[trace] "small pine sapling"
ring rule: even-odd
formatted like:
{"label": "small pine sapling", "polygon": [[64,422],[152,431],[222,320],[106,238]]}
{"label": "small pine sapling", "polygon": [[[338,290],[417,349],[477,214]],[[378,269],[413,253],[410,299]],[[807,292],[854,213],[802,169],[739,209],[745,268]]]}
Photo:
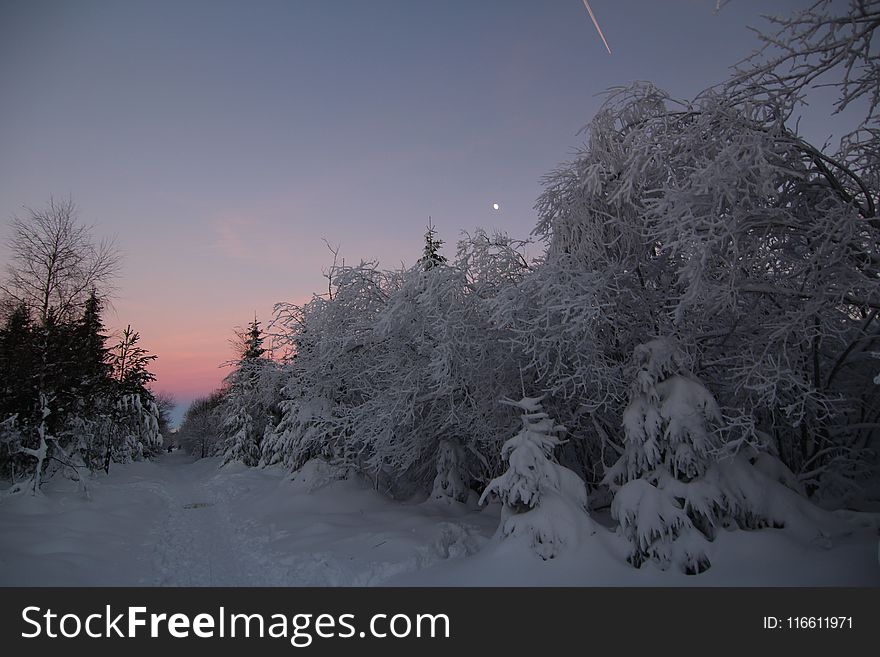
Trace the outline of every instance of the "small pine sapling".
{"label": "small pine sapling", "polygon": [[543,411],[540,398],[525,398],[518,401],[505,400],[501,401],[522,410],[522,427],[518,434],[505,442],[502,448],[502,457],[509,465],[505,473],[489,482],[480,499],[480,505],[491,495],[497,496],[503,504],[502,516],[499,532],[502,537],[521,537],[526,539],[536,554],[545,560],[556,557],[565,549],[573,547],[592,526],[586,511],[587,497],[584,483],[576,473],[553,461],[553,451],[563,441],[556,435],[566,430]]}
{"label": "small pine sapling", "polygon": [[452,503],[453,501],[464,503],[468,502],[474,494],[467,484],[467,477],[464,471],[464,453],[460,445],[448,440],[441,440],[438,446],[436,461],[437,473],[434,480],[430,500]]}

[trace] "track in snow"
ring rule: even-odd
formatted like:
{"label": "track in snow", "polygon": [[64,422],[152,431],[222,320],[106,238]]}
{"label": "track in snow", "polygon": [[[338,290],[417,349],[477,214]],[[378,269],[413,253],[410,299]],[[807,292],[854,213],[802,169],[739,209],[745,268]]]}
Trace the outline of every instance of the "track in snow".
{"label": "track in snow", "polygon": [[168,515],[157,529],[155,548],[156,579],[150,585],[169,586],[249,586],[272,585],[277,583],[266,580],[255,566],[254,555],[244,553],[235,540],[237,534],[231,520],[218,506],[217,494],[206,479],[196,476],[199,471],[190,458],[179,452],[161,456],[160,479],[150,482],[139,482],[134,485],[161,497],[168,506]]}

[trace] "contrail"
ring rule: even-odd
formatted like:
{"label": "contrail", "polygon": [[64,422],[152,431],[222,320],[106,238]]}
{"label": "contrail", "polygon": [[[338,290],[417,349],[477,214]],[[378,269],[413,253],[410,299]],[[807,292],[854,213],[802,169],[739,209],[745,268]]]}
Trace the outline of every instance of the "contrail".
{"label": "contrail", "polygon": [[598,23],[589,4],[588,0],[583,0],[583,4],[584,4],[595,27],[599,34],[609,54],[613,53],[612,52],[603,33],[601,28]]}

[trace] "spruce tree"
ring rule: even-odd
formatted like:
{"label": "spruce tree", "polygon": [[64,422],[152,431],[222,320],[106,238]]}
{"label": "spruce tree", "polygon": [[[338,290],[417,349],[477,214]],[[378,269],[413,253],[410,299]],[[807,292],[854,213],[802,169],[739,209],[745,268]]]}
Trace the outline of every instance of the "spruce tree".
{"label": "spruce tree", "polygon": [[442,240],[436,237],[436,231],[429,217],[429,221],[426,229],[425,238],[425,243],[423,251],[423,255],[419,262],[425,271],[428,271],[439,265],[447,264],[447,259],[440,253],[440,249],[444,243]]}
{"label": "spruce tree", "polygon": [[673,340],[662,338],[637,346],[633,356],[633,380],[628,405],[622,417],[625,436],[624,452],[606,474],[606,482],[616,491],[611,511],[631,545],[629,562],[637,568],[650,559],[664,570],[673,564],[687,574],[701,573],[710,566],[706,545],[714,536],[714,527],[727,513],[732,501],[710,471],[716,459],[716,430],[722,422],[722,414],[711,392],[690,372],[688,358]]}
{"label": "spruce tree", "polygon": [[82,317],[74,328],[76,368],[80,378],[83,397],[92,402],[98,396],[106,392],[111,377],[110,350],[107,344],[108,339],[101,316],[102,304],[96,293],[92,292],[86,302]]}
{"label": "spruce tree", "polygon": [[69,323],[63,322],[54,309],[50,308],[45,320],[37,329],[39,357],[37,373],[38,381],[38,392],[40,399],[38,413],[47,425],[47,431],[53,435],[58,435],[63,428],[66,415],[72,408],[76,398],[77,378],[72,367],[74,356],[72,327]]}
{"label": "spruce tree", "polygon": [[6,429],[4,435],[16,443],[6,445],[6,457],[12,461],[12,471],[30,475],[29,483],[19,482],[10,492],[27,490],[37,494],[50,466],[67,465],[75,471],[78,465],[72,462],[67,452],[71,443],[77,439],[71,429],[71,417],[80,410],[79,397],[79,374],[75,366],[74,327],[70,322],[62,320],[54,307],[49,307],[39,324],[31,324],[30,310],[21,303],[10,315],[0,334],[0,357],[2,368],[2,407]]}
{"label": "spruce tree", "polygon": [[20,304],[13,309],[0,329],[0,472],[4,477],[8,474],[13,481],[26,470],[28,460],[17,454],[23,437],[27,436],[34,423],[37,395],[36,365],[37,361],[34,327],[27,306]]}
{"label": "spruce tree", "polygon": [[104,453],[104,471],[108,471],[112,460],[124,462],[158,451],[161,447],[162,437],[159,431],[158,412],[152,393],[147,386],[156,376],[147,368],[157,357],[139,345],[140,335],[128,325],[124,331],[120,340],[111,352],[114,382],[112,395],[113,421],[106,438]]}
{"label": "spruce tree", "polygon": [[112,358],[115,372],[115,376],[122,394],[137,394],[152,399],[152,393],[148,390],[147,385],[155,380],[155,376],[149,371],[148,367],[157,357],[139,345],[140,335],[128,325],[124,331],[122,337],[114,350]]}
{"label": "spruce tree", "polygon": [[113,397],[115,393],[110,349],[107,344],[109,338],[106,333],[102,318],[103,304],[94,290],[85,303],[82,315],[73,327],[73,368],[76,373],[77,397],[78,408],[67,420],[78,446],[79,455],[90,470],[99,462],[111,428],[107,420],[113,416]]}
{"label": "spruce tree", "polygon": [[229,387],[222,409],[222,431],[225,444],[225,462],[239,461],[249,466],[256,466],[260,460],[260,448],[270,411],[266,402],[262,398],[259,378],[270,361],[264,357],[266,351],[263,347],[264,337],[256,316],[242,336],[241,355],[234,371],[227,377],[226,381]]}
{"label": "spruce tree", "polygon": [[0,422],[13,415],[19,415],[19,424],[36,405],[36,369],[37,357],[34,326],[27,307],[23,303],[17,305],[9,315],[0,331]]}
{"label": "spruce tree", "polygon": [[245,346],[243,357],[243,361],[255,361],[264,355],[266,351],[262,346],[264,341],[264,337],[260,328],[260,324],[255,316],[254,321],[249,324],[246,335]]}
{"label": "spruce tree", "polygon": [[504,473],[489,482],[480,499],[480,505],[493,494],[503,503],[503,510],[498,535],[502,538],[520,538],[525,540],[536,554],[545,560],[554,558],[565,550],[573,548],[587,533],[593,531],[592,522],[587,513],[587,492],[583,481],[575,472],[557,463],[552,453],[563,441],[557,436],[566,430],[544,411],[541,398],[525,398],[518,401],[502,400],[502,402],[520,409],[522,426],[519,432],[503,444],[501,455],[509,467]]}

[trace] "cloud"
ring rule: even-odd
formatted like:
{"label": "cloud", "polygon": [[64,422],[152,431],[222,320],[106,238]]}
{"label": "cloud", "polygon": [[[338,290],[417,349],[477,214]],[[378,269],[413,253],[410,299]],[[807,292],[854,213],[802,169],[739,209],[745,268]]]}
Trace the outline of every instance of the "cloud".
{"label": "cloud", "polygon": [[307,221],[301,218],[308,215],[296,204],[284,199],[245,209],[226,211],[208,222],[213,238],[208,247],[215,249],[220,255],[233,261],[250,263],[288,271],[292,260],[308,260],[313,250],[302,233],[309,230]]}
{"label": "cloud", "polygon": [[259,245],[254,243],[253,237],[260,234],[259,223],[255,219],[239,218],[222,218],[214,225],[215,235],[215,241],[213,245],[225,256],[239,260],[253,260],[260,254]]}

